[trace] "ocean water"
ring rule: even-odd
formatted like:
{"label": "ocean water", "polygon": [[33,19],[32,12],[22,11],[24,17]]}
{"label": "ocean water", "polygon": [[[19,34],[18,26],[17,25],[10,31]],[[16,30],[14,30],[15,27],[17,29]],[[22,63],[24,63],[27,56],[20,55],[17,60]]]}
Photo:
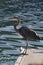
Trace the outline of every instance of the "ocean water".
{"label": "ocean water", "polygon": [[32,2],[27,0],[0,0],[0,65],[14,65],[15,63],[15,62],[20,54],[20,48],[21,46],[25,48],[26,43],[25,45],[26,41],[23,39],[24,38],[17,33],[16,32],[14,29],[13,25],[14,23],[14,21],[8,21],[8,18],[20,17],[19,18],[23,20],[21,21],[19,27],[18,25],[18,29],[20,26],[26,26],[32,29],[40,36],[41,40],[40,41],[36,41],[28,40],[28,47],[31,48],[35,48],[43,50],[43,0],[42,2],[37,0],[36,1],[35,3],[35,0],[32,0]]}

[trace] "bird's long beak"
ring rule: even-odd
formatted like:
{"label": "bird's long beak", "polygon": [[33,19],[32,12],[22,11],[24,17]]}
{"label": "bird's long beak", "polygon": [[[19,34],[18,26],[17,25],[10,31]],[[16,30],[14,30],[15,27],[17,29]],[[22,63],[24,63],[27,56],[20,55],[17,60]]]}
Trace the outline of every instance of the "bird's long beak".
{"label": "bird's long beak", "polygon": [[8,18],[9,21],[13,21],[17,19],[14,18]]}
{"label": "bird's long beak", "polygon": [[[14,18],[8,18],[8,21],[18,21],[18,19]],[[23,21],[21,18],[20,21]]]}

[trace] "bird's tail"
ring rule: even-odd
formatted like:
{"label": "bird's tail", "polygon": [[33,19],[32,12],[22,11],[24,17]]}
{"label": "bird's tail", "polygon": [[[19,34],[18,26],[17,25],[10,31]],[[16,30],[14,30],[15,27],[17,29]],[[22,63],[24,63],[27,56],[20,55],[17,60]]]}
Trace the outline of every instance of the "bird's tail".
{"label": "bird's tail", "polygon": [[36,40],[40,40],[40,38],[37,34],[35,37]]}

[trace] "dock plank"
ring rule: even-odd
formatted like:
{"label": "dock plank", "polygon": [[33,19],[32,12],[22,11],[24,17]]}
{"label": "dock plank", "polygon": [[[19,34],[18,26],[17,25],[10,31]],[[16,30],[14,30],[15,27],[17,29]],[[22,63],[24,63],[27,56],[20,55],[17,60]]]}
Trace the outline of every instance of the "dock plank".
{"label": "dock plank", "polygon": [[43,50],[33,49],[27,49],[27,55],[20,55],[17,60],[16,59],[15,65],[43,65],[43,52],[42,54]]}

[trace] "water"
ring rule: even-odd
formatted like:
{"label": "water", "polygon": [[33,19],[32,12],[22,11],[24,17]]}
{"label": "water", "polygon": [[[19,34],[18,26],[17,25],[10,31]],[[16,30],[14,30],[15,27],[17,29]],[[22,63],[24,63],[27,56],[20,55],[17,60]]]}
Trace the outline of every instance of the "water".
{"label": "water", "polygon": [[24,47],[25,47],[25,41],[21,36],[16,33],[13,26],[14,22],[11,21],[11,22],[7,20],[9,18],[18,17],[23,20],[20,22],[21,27],[23,25],[27,25],[26,26],[31,28],[37,32],[37,33],[41,38],[40,42],[38,41],[29,41],[28,44],[29,48],[35,48],[42,49],[43,51],[43,2],[38,1],[40,2],[36,2],[33,0],[33,2],[29,2],[28,0],[23,1],[25,0],[0,0],[0,65],[14,65],[14,64],[20,53],[20,50],[19,50],[21,46]]}

